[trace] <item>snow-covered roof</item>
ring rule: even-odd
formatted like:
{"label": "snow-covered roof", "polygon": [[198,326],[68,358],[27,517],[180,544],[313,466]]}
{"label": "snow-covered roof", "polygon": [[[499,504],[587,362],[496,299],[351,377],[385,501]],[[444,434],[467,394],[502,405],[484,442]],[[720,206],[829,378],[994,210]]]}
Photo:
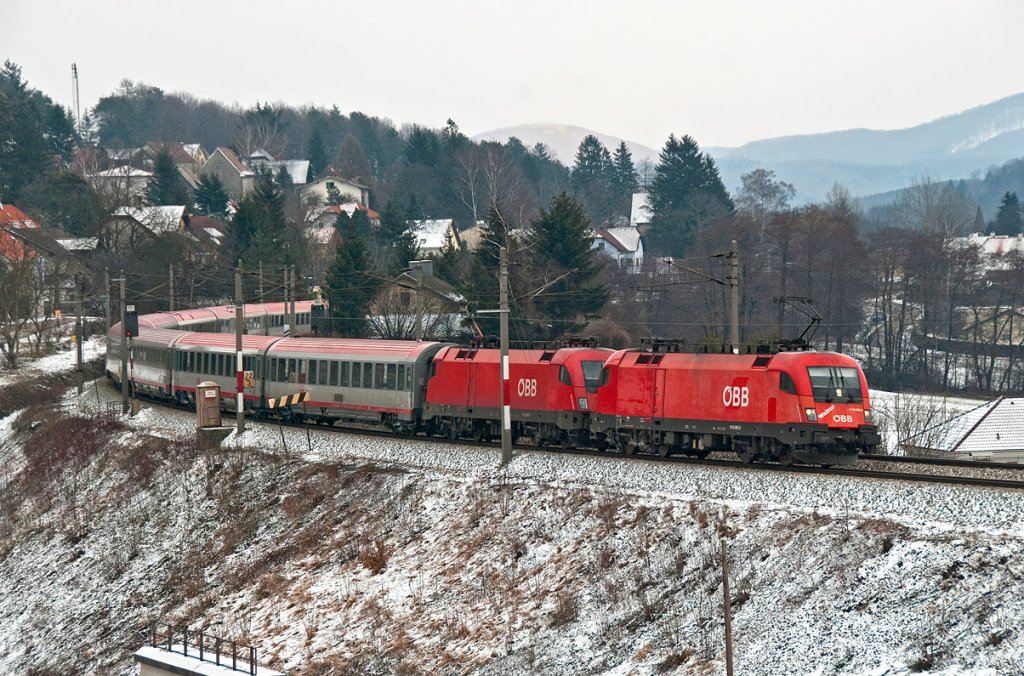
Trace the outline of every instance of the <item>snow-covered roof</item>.
{"label": "snow-covered roof", "polygon": [[1011,236],[990,234],[973,233],[968,236],[954,239],[954,244],[962,246],[977,246],[982,256],[1001,256],[1013,252],[1024,253],[1024,235]]}
{"label": "snow-covered roof", "polygon": [[255,167],[263,168],[272,172],[275,177],[283,166],[286,169],[292,180],[293,185],[305,185],[308,174],[310,164],[308,160],[287,160],[261,161],[257,159],[253,159],[251,163]]}
{"label": "snow-covered roof", "polygon": [[152,172],[147,171],[126,165],[105,170],[92,174],[93,177],[110,178],[147,178],[153,176]]}
{"label": "snow-covered roof", "polygon": [[98,244],[98,238],[69,238],[67,239],[57,239],[56,242],[69,251],[94,251]]}
{"label": "snow-covered roof", "polygon": [[652,213],[650,204],[649,193],[642,192],[632,194],[630,219],[629,222],[631,226],[636,226],[642,224],[650,223]]}
{"label": "snow-covered roof", "polygon": [[600,238],[605,240],[621,253],[634,253],[639,250],[641,241],[639,231],[637,227],[630,227],[623,227],[601,228],[595,231],[594,238]]}
{"label": "snow-covered roof", "polygon": [[907,441],[905,445],[934,450],[967,454],[1014,451],[1024,451],[1024,398],[1000,398],[970,410],[923,432]]}
{"label": "snow-covered roof", "polygon": [[148,206],[146,207],[123,207],[114,212],[114,217],[129,217],[139,222],[156,234],[177,231],[180,223],[185,214],[186,206]]}
{"label": "snow-covered roof", "polygon": [[[454,219],[426,219],[410,221],[410,225],[416,235],[419,248],[427,250],[439,250],[444,247],[447,234],[454,231]],[[455,247],[459,246],[457,235],[453,234]]]}

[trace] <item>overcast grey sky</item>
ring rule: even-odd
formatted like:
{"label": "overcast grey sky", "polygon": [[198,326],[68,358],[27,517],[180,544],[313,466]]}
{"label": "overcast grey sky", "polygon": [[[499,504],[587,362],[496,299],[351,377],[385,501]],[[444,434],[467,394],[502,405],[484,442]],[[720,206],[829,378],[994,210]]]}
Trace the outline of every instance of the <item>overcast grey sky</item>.
{"label": "overcast grey sky", "polygon": [[885,129],[906,127],[1024,91],[1024,2],[1009,0],[859,0],[841,3],[822,0],[723,0],[703,2],[504,0],[322,2],[187,0],[133,2],[105,0],[4,0],[1,57],[18,62],[28,83],[68,106],[71,102],[70,63],[78,62],[82,107],[92,106],[125,78],[246,107],[260,101],[327,105],[439,128],[450,116],[470,135],[498,127],[529,123],[570,123],[660,148],[669,132],[692,134],[702,146],[732,145],[767,137],[859,127]]}

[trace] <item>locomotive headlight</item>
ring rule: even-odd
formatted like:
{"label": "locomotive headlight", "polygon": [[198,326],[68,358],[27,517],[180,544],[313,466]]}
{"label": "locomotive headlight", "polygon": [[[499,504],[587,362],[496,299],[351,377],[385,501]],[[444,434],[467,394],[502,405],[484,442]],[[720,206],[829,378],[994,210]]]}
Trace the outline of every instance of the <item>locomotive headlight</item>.
{"label": "locomotive headlight", "polygon": [[805,414],[809,422],[817,422],[817,417],[816,410],[813,408],[805,408]]}
{"label": "locomotive headlight", "polygon": [[588,401],[586,397],[578,397],[578,404],[579,410],[588,410]]}
{"label": "locomotive headlight", "polygon": [[872,413],[871,409],[864,409],[864,419],[865,423],[871,423],[872,421]]}

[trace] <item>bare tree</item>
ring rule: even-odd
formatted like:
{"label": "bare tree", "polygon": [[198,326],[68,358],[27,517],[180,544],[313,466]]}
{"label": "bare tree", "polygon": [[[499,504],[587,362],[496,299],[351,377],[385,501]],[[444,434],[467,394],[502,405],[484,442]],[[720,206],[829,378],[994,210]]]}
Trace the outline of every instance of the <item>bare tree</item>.
{"label": "bare tree", "polygon": [[39,277],[37,258],[27,255],[16,259],[0,261],[0,353],[10,369],[16,367],[22,345],[22,341],[32,320],[41,309],[43,286]]}

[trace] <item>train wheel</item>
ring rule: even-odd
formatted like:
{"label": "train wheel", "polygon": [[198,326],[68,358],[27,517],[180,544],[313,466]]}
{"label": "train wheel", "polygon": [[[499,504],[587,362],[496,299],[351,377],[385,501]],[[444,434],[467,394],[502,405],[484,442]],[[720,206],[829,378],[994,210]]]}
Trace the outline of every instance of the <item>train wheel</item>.
{"label": "train wheel", "polygon": [[663,443],[658,446],[657,450],[660,457],[666,458],[671,455],[672,447],[670,444],[665,444]]}
{"label": "train wheel", "polygon": [[453,422],[448,428],[448,438],[453,441],[459,438],[459,436],[457,428]]}
{"label": "train wheel", "polygon": [[623,447],[623,451],[625,455],[634,455],[637,449],[637,444],[633,441],[627,441]]}

